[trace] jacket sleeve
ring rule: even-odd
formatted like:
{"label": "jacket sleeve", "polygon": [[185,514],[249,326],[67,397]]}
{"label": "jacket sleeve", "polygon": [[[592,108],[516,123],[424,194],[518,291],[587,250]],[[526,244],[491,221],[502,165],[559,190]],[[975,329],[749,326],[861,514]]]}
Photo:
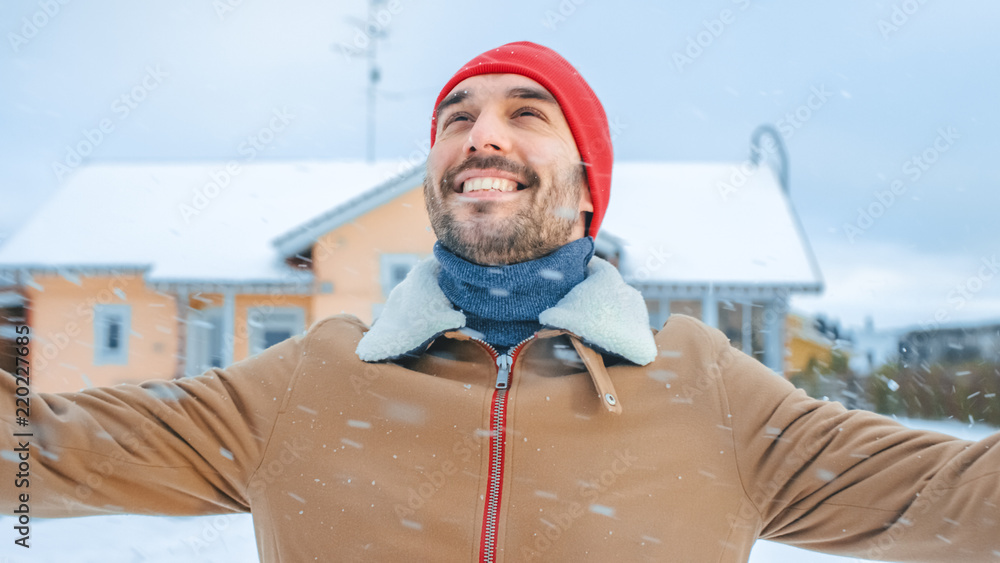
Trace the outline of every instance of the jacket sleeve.
{"label": "jacket sleeve", "polygon": [[848,411],[839,403],[814,400],[752,358],[735,349],[718,332],[719,372],[731,422],[738,470],[751,510],[742,511],[761,537],[807,549],[870,559],[901,561],[996,561],[1000,552],[1000,433],[974,443],[937,433],[909,429],[888,418],[865,411]]}
{"label": "jacket sleeve", "polygon": [[[176,380],[156,380],[137,385],[121,385],[72,393],[30,393],[28,426],[18,426],[13,402],[17,383],[13,375],[0,370],[0,397],[10,405],[0,409],[0,473],[7,484],[0,488],[0,507],[7,515],[20,504],[20,495],[27,493],[31,515],[53,517],[119,513],[182,515],[248,511],[247,483],[262,459],[280,404],[308,340],[301,334],[224,369],[211,369],[201,376]],[[23,467],[23,450],[27,449],[27,477],[21,482],[12,479]],[[29,373],[30,377],[39,378],[45,374]]]}

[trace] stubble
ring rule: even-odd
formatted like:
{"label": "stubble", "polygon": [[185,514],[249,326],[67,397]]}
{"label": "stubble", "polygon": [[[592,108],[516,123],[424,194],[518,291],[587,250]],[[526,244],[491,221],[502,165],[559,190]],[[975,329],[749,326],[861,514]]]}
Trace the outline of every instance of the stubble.
{"label": "stubble", "polygon": [[[520,166],[500,156],[469,158],[460,165],[447,171],[435,186],[432,178],[425,176],[424,183],[425,202],[436,237],[452,252],[468,261],[482,265],[500,265],[524,262],[542,257],[568,243],[579,217],[578,209],[581,192],[585,185],[582,167],[579,163],[560,170],[549,180],[542,179],[530,167]],[[519,193],[520,207],[513,215],[505,218],[497,217],[496,212],[503,203],[495,201],[469,201],[451,189],[456,174],[471,168],[493,168],[514,173],[529,180],[526,189]],[[467,220],[461,220],[456,217],[456,211],[463,207],[467,210]]]}

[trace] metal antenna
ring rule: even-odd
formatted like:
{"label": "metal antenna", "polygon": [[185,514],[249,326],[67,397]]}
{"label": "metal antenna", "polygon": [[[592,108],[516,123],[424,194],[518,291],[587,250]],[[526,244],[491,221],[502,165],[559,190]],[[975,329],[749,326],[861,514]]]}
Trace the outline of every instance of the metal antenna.
{"label": "metal antenna", "polygon": [[377,41],[387,36],[385,28],[389,21],[382,22],[379,18],[379,9],[387,0],[368,0],[368,18],[364,21],[353,18],[347,18],[355,27],[356,32],[353,39],[353,46],[342,43],[335,45],[347,58],[354,58],[364,55],[367,61],[368,69],[368,82],[366,96],[366,122],[367,126],[366,161],[370,163],[375,162],[376,130],[376,110],[377,84],[380,80],[381,74],[376,60],[377,52]]}
{"label": "metal antenna", "polygon": [[[368,73],[369,80],[367,90],[367,139],[366,160],[372,164],[375,160],[376,114],[376,89],[380,76],[380,71],[377,65],[376,56],[377,40],[385,36],[384,31],[380,26],[377,31],[371,34],[367,49]],[[375,22],[377,7],[385,0],[369,0],[368,21]],[[365,32],[369,33],[371,26],[366,25]]]}

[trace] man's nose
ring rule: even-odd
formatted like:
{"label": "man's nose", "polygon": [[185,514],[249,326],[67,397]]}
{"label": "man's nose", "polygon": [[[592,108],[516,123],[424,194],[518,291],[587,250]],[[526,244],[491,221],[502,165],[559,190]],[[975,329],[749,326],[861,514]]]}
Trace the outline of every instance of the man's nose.
{"label": "man's nose", "polygon": [[470,131],[463,150],[467,155],[478,152],[506,154],[511,147],[509,131],[504,120],[496,115],[490,115],[483,112],[478,117]]}

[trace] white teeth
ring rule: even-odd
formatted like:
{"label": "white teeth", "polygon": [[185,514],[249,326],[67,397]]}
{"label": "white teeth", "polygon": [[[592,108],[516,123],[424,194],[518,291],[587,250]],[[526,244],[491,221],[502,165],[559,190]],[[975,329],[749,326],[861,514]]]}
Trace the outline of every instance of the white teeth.
{"label": "white teeth", "polygon": [[504,192],[511,192],[516,191],[517,183],[513,181],[505,179],[492,177],[477,177],[466,181],[463,185],[463,193],[467,193],[484,190],[494,190]]}

